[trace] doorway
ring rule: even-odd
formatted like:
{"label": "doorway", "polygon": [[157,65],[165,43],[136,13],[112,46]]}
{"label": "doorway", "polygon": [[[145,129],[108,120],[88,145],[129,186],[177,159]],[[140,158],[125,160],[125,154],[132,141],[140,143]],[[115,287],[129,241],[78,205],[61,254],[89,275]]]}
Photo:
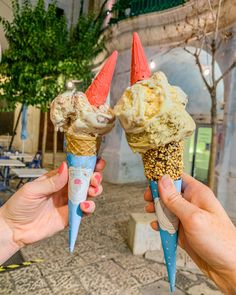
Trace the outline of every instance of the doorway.
{"label": "doorway", "polygon": [[185,140],[185,150],[184,154],[185,172],[191,175],[198,180],[204,183],[208,183],[208,169],[210,157],[210,152],[212,132],[210,125],[198,125],[196,129],[194,134],[189,138]]}

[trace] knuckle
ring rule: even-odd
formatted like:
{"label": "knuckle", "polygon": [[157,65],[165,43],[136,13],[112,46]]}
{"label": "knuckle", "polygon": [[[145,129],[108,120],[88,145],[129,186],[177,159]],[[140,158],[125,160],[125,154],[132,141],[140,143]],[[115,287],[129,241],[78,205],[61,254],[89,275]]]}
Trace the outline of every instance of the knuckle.
{"label": "knuckle", "polygon": [[53,192],[58,190],[58,188],[53,178],[52,177],[48,179],[48,183],[50,187]]}
{"label": "knuckle", "polygon": [[190,217],[189,222],[189,224],[190,226],[196,228],[202,228],[206,223],[206,215],[200,210],[195,211]]}
{"label": "knuckle", "polygon": [[33,182],[27,182],[27,183],[23,185],[21,189],[22,191],[22,193],[26,193],[31,192],[32,188],[32,186]]}
{"label": "knuckle", "polygon": [[102,194],[103,190],[103,186],[101,185],[99,186],[98,195]]}
{"label": "knuckle", "polygon": [[88,190],[88,194],[89,196],[93,196],[94,195],[92,187],[90,186]]}
{"label": "knuckle", "polygon": [[167,200],[168,204],[172,205],[173,203],[177,202],[180,197],[180,194],[178,192],[174,191],[172,192],[168,195]]}

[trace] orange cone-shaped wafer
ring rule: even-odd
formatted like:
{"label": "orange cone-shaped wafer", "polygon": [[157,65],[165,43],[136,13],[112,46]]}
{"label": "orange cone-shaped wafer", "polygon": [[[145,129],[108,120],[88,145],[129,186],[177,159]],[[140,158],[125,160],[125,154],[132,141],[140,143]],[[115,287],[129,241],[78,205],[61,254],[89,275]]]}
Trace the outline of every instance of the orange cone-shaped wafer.
{"label": "orange cone-shaped wafer", "polygon": [[135,32],[133,35],[132,53],[131,70],[131,75],[130,79],[131,85],[135,84],[136,82],[141,81],[147,79],[151,76],[151,71],[150,71],[146,56],[140,40],[138,34]]}
{"label": "orange cone-shaped wafer", "polygon": [[85,93],[91,105],[93,105],[97,107],[105,103],[109,92],[117,59],[118,53],[117,51],[114,51],[111,55],[107,60],[102,68],[86,91]]}

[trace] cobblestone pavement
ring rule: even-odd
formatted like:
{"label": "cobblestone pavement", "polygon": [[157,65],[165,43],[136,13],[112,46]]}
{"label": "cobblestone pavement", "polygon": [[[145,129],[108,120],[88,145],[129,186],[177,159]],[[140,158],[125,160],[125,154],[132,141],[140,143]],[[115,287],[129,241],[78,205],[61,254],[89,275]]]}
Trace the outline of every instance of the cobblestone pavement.
{"label": "cobblestone pavement", "polygon": [[[25,259],[29,260],[41,258],[44,262],[31,265],[31,266],[0,274],[0,294],[9,294],[46,295],[51,294],[76,295],[154,295],[158,294],[162,295],[169,294],[168,290],[167,273],[161,259],[153,262],[152,255],[147,255],[150,260],[132,255],[127,245],[127,227],[129,212],[143,212],[144,205],[143,196],[145,184],[120,185],[104,184],[104,193],[96,202],[97,208],[94,215],[84,218],[80,230],[79,238],[73,255],[68,253],[68,229],[53,237],[26,247],[21,251]],[[178,259],[178,266],[176,286],[176,295],[186,294],[193,295],[213,295],[221,294],[214,285],[199,272],[191,261],[183,252],[179,252]]]}

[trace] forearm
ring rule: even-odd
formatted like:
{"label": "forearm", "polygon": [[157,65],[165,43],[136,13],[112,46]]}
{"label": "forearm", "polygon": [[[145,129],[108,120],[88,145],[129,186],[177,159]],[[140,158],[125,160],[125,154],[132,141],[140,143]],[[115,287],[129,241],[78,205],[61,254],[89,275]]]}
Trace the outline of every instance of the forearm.
{"label": "forearm", "polygon": [[6,261],[20,249],[20,247],[15,241],[14,243],[13,235],[13,231],[5,221],[3,216],[2,211],[3,208],[0,208],[0,265],[1,265]]}

